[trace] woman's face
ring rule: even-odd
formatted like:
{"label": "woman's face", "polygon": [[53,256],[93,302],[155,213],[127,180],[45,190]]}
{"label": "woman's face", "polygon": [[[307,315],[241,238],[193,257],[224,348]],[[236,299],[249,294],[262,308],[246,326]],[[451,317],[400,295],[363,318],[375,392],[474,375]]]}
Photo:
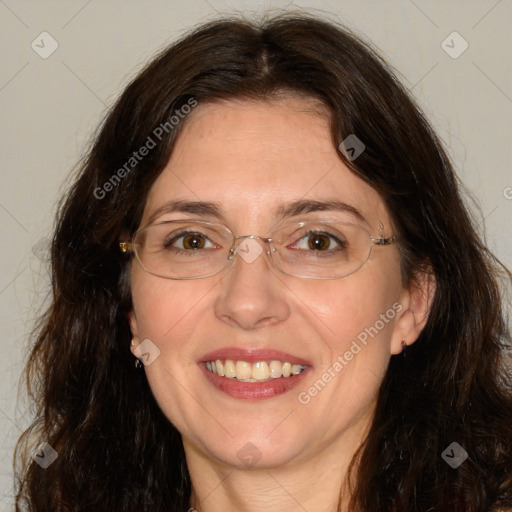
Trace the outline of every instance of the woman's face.
{"label": "woman's face", "polygon": [[[133,260],[131,275],[133,310],[130,317],[135,346],[150,339],[154,360],[144,368],[152,391],[163,412],[182,434],[187,453],[236,466],[273,467],[310,461],[327,449],[353,445],[370,421],[377,392],[391,356],[401,351],[401,341],[410,334],[412,321],[408,312],[408,293],[402,289],[397,245],[374,246],[369,261],[353,275],[331,280],[305,279],[286,275],[271,266],[264,251],[253,260],[237,255],[232,266],[213,276],[192,280],[174,280],[153,276]],[[349,205],[349,209],[317,211],[303,207],[304,213],[288,217],[280,223],[324,218],[359,224],[376,236],[392,234],[390,219],[380,195],[345,166],[332,142],[328,119],[319,106],[302,98],[291,97],[269,102],[233,101],[199,105],[188,117],[171,158],[149,193],[141,225],[168,220],[187,219],[223,222],[236,234],[267,236],[276,223],[278,209],[299,201],[306,203],[336,201]],[[158,210],[171,201],[216,203],[221,220],[211,212]],[[205,363],[219,358],[226,372],[265,379],[265,362],[276,377],[266,381],[246,382],[212,373]],[[300,375],[277,377],[291,368],[283,363],[307,367]]]}

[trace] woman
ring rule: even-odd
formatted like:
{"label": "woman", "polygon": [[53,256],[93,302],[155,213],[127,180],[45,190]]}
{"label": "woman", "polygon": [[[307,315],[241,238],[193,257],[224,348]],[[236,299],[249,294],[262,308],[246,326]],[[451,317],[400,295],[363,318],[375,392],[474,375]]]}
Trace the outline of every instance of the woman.
{"label": "woman", "polygon": [[20,476],[17,510],[174,511],[260,510],[357,511],[486,511],[512,508],[512,394],[503,354],[510,343],[497,280],[506,273],[481,242],[462,201],[453,169],[437,137],[415,104],[375,52],[344,29],[313,18],[287,16],[255,23],[225,19],[201,27],[164,51],[129,85],[105,120],[90,153],[60,209],[52,250],[53,302],[42,322],[26,372],[39,408],[33,425],[20,440],[18,452],[26,455]]}

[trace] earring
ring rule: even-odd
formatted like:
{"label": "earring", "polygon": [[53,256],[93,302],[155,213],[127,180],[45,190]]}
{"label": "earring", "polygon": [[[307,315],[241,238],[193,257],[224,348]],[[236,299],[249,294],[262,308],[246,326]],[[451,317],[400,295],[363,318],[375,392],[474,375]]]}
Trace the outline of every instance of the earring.
{"label": "earring", "polygon": [[402,341],[402,350],[403,356],[405,359],[406,355],[406,350],[407,346],[406,341],[404,338]]}
{"label": "earring", "polygon": [[[134,366],[134,368],[140,372],[143,371],[143,363],[139,358],[135,357]],[[132,348],[136,344],[134,339],[132,337],[131,344]]]}

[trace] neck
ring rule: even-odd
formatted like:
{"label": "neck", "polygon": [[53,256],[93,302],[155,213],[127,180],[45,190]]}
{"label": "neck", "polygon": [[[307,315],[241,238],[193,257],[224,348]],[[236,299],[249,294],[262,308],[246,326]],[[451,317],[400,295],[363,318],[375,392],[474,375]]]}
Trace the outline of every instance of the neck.
{"label": "neck", "polygon": [[197,512],[212,512],[221,510],[227,512],[293,512],[311,510],[318,512],[348,512],[349,495],[347,490],[346,479],[348,468],[357,448],[363,440],[366,429],[359,423],[354,425],[339,438],[327,444],[312,457],[298,462],[294,460],[284,465],[245,469],[230,465],[207,456],[196,448],[189,440],[183,439],[193,489],[190,506]]}

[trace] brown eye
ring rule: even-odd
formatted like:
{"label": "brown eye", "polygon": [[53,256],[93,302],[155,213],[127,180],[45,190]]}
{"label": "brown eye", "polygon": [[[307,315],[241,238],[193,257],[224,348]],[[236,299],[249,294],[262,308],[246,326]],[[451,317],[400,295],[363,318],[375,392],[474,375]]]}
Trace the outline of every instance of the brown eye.
{"label": "brown eye", "polygon": [[316,233],[318,234],[313,234],[308,237],[308,248],[315,250],[319,250],[328,249],[330,245],[330,237],[326,235]]}
{"label": "brown eye", "polygon": [[200,249],[204,248],[205,244],[205,241],[203,236],[192,234],[191,235],[187,235],[182,237],[183,241],[182,240],[183,248],[188,249]]}

